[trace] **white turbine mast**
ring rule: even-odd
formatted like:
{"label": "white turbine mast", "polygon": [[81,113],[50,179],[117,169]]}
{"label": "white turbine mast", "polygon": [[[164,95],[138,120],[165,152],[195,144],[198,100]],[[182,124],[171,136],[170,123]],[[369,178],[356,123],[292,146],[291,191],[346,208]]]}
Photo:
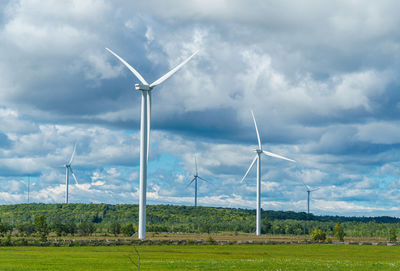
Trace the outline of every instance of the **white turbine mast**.
{"label": "white turbine mast", "polygon": [[198,175],[197,160],[195,155],[195,173],[194,177],[191,181],[187,186],[187,187],[189,186],[194,182],[195,189],[194,198],[194,206],[197,207],[197,202],[198,184],[198,179],[199,179],[208,183],[210,182],[206,180]]}
{"label": "white turbine mast", "polygon": [[108,51],[123,63],[139,80],[142,84],[135,84],[135,89],[142,92],[141,105],[141,114],[140,137],[140,177],[139,210],[139,216],[138,239],[145,239],[146,231],[146,202],[147,180],[147,167],[149,151],[150,124],[151,114],[151,92],[154,87],[162,83],[176,72],[192,58],[198,51],[194,53],[188,58],[173,69],[149,85],[138,71],[137,71],[123,59],[111,50],[108,48],[104,48]]}
{"label": "white turbine mast", "polygon": [[307,193],[307,214],[311,213],[310,212],[310,196],[311,192],[321,189],[319,188],[321,187],[315,188],[312,189],[310,186],[307,185],[303,182],[302,182],[306,189]]}
{"label": "white turbine mast", "polygon": [[69,202],[69,172],[70,172],[74,179],[76,184],[79,185],[79,184],[75,175],[73,171],[71,166],[76,152],[76,145],[75,143],[71,157],[68,163],[63,166],[64,167],[66,168],[66,184],[65,199],[65,203],[68,204]]}
{"label": "white turbine mast", "polygon": [[251,112],[253,119],[256,131],[258,142],[258,148],[255,150],[256,154],[248,169],[242,179],[241,182],[243,182],[257,160],[257,193],[256,216],[256,235],[261,235],[261,154],[263,153],[264,155],[276,158],[283,159],[288,161],[295,162],[294,160],[287,158],[283,156],[266,151],[262,149],[262,146],[255,117],[253,112],[251,109]]}

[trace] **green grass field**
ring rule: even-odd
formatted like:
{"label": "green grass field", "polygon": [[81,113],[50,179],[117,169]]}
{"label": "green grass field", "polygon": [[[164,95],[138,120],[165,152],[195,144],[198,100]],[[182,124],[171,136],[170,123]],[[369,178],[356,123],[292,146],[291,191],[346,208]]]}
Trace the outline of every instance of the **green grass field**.
{"label": "green grass field", "polygon": [[[400,270],[400,246],[369,246],[347,245],[317,245],[234,245],[164,246],[137,246],[141,259],[140,270],[314,270]],[[0,270],[138,270],[129,259],[129,255],[137,262],[137,255],[133,247],[125,246],[114,246],[110,247],[0,247]]]}

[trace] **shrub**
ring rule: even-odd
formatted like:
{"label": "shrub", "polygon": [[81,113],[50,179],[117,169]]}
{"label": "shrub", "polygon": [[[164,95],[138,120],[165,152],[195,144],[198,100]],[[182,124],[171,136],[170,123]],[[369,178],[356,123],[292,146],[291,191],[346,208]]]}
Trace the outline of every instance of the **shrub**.
{"label": "shrub", "polygon": [[215,244],[216,243],[214,239],[213,239],[211,235],[209,235],[207,239],[207,243],[210,244]]}
{"label": "shrub", "polygon": [[21,224],[17,226],[18,231],[23,235],[29,236],[35,232],[35,228],[33,224],[29,223],[23,223],[25,224]]}
{"label": "shrub", "polygon": [[126,236],[132,236],[136,231],[133,225],[134,224],[128,224],[126,225],[121,227],[121,232]]}
{"label": "shrub", "polygon": [[392,242],[396,242],[397,240],[396,230],[395,228],[391,228],[389,232],[389,241]]}
{"label": "shrub", "polygon": [[36,217],[34,221],[34,225],[35,231],[39,234],[41,238],[40,240],[43,242],[47,241],[48,227],[46,220],[46,217],[43,215]]}
{"label": "shrub", "polygon": [[111,233],[115,235],[116,237],[119,233],[120,235],[121,229],[121,224],[117,222],[113,222],[115,223],[112,223],[110,229]]}
{"label": "shrub", "polygon": [[207,233],[209,234],[211,230],[211,225],[207,223],[202,223],[200,226],[199,230],[201,231],[199,232]]}
{"label": "shrub", "polygon": [[10,232],[11,233],[13,229],[14,228],[10,225],[5,223],[1,223],[0,221],[0,236],[4,236],[7,232]]}
{"label": "shrub", "polygon": [[272,224],[268,222],[263,222],[261,226],[261,233],[264,234],[271,232],[272,226]]}
{"label": "shrub", "polygon": [[71,234],[73,236],[77,231],[77,225],[73,222],[68,222],[70,223],[66,223],[65,226],[65,230],[66,234]]}
{"label": "shrub", "polygon": [[311,239],[314,241],[324,241],[326,240],[326,236],[325,232],[324,232],[320,229],[314,229],[311,233]]}
{"label": "shrub", "polygon": [[6,238],[4,239],[2,243],[4,243],[2,244],[6,246],[10,246],[12,245],[11,238],[11,234],[7,234]]}
{"label": "shrub", "polygon": [[78,227],[78,231],[81,236],[85,236],[93,234],[96,230],[96,227],[94,223],[92,222],[81,222]]}
{"label": "shrub", "polygon": [[59,223],[58,221],[53,223],[52,228],[56,234],[57,236],[61,236],[66,233],[66,228],[64,224],[60,222]]}
{"label": "shrub", "polygon": [[24,246],[28,245],[28,241],[24,238],[20,238],[22,239],[18,239],[14,240],[13,244],[16,246]]}
{"label": "shrub", "polygon": [[339,241],[343,242],[344,241],[344,237],[345,235],[343,227],[338,223],[336,223],[334,227],[334,232],[335,238],[336,236],[339,240]]}

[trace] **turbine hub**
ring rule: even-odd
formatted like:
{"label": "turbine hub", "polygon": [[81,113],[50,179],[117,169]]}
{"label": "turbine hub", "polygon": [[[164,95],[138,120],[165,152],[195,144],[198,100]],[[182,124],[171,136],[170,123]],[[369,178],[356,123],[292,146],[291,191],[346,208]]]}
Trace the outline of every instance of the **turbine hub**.
{"label": "turbine hub", "polygon": [[136,84],[135,85],[136,90],[145,91],[149,91],[153,88],[149,86],[151,85]]}
{"label": "turbine hub", "polygon": [[255,152],[257,152],[259,154],[263,152],[261,149],[256,149]]}

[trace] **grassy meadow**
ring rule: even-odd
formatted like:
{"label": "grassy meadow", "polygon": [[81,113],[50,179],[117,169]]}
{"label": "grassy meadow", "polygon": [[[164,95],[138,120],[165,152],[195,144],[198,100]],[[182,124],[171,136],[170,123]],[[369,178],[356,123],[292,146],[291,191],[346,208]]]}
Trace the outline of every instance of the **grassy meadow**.
{"label": "grassy meadow", "polygon": [[[140,256],[140,270],[314,270],[400,270],[400,246],[374,246],[314,244],[311,245],[196,245],[175,246],[171,245],[142,245],[136,247]],[[138,256],[133,246],[114,246],[104,247],[0,247],[0,270],[135,270],[139,269],[130,261],[138,262]]]}

